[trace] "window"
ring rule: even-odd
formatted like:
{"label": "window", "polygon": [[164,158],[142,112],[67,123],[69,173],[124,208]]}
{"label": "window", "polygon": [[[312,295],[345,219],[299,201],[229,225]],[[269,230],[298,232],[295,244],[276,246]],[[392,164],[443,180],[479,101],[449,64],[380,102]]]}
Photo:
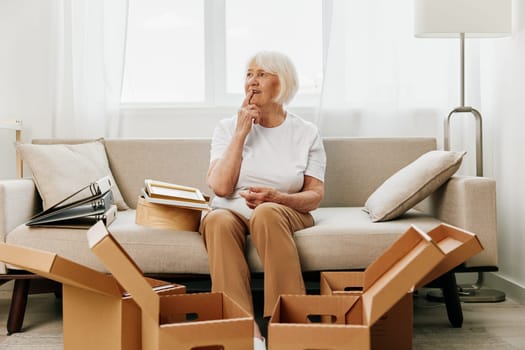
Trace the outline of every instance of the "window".
{"label": "window", "polygon": [[261,48],[280,51],[291,57],[297,68],[300,80],[301,92],[306,93],[319,93],[322,74],[322,5],[321,1],[289,0],[266,0],[263,6],[254,7],[252,2],[244,0],[226,0],[226,84],[228,93],[241,93],[244,80],[244,70],[247,59]]}
{"label": "window", "polygon": [[127,41],[122,102],[200,102],[204,101],[205,92],[204,87],[205,78],[204,59],[204,1],[190,0],[165,1],[159,0],[131,0],[129,4]]}
{"label": "window", "polygon": [[300,89],[294,103],[298,105],[315,105],[321,89],[323,66],[323,0],[268,0],[255,6],[251,1],[238,0],[129,0],[127,43],[122,103],[148,103],[193,106],[227,106],[236,105],[242,97],[246,60],[258,50],[277,50],[289,55],[297,67],[300,83]]}

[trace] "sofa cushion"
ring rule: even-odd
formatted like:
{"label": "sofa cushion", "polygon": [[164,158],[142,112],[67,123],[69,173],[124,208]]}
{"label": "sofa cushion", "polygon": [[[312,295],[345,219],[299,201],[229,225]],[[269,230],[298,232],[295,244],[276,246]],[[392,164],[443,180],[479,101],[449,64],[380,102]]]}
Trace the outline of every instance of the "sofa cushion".
{"label": "sofa cushion", "polygon": [[394,221],[373,223],[361,207],[327,207],[318,209],[312,212],[316,225],[296,232],[294,238],[298,248],[303,271],[339,270],[365,268],[379,256],[413,224],[424,231],[428,231],[441,223],[441,221],[414,209],[410,210]]}
{"label": "sofa cushion", "polygon": [[44,210],[54,205],[83,187],[105,176],[110,176],[113,186],[114,201],[120,211],[128,208],[123,198],[110,170],[104,146],[100,141],[76,144],[56,144],[50,145],[18,144],[17,148],[23,160],[30,170],[39,193],[43,201]]}
{"label": "sofa cushion", "polygon": [[[331,207],[318,209],[312,213],[316,222],[315,226],[296,232],[294,236],[304,271],[340,270],[366,267],[376,258],[413,224],[427,232],[441,222],[413,209],[395,221],[380,223],[372,223],[361,207],[336,208]],[[152,228],[135,224],[135,209],[118,213],[116,220],[110,225],[109,230],[117,239],[145,273],[180,273],[209,274],[207,255],[200,233]],[[76,229],[63,229],[31,228],[21,225],[7,235],[6,242],[50,251],[101,271],[107,271],[89,249],[86,236],[86,230]],[[262,267],[255,249],[248,236],[246,253],[251,271],[261,273]]]}
{"label": "sofa cushion", "polygon": [[411,163],[394,174],[390,177],[370,195],[365,204],[365,211],[369,214],[372,221],[374,222],[391,220],[396,218],[427,197],[450,178],[460,167],[462,159],[466,152],[440,151],[431,151],[424,154]]}
{"label": "sofa cushion", "polygon": [[[135,210],[119,211],[115,220],[109,227],[109,230],[117,239],[145,273],[208,273],[207,254],[199,232],[174,231],[166,229],[159,229],[135,224]],[[25,225],[20,225],[6,236],[6,242],[44,250],[56,253],[64,257],[106,273],[108,271],[89,248],[85,229],[77,229],[31,228]]]}

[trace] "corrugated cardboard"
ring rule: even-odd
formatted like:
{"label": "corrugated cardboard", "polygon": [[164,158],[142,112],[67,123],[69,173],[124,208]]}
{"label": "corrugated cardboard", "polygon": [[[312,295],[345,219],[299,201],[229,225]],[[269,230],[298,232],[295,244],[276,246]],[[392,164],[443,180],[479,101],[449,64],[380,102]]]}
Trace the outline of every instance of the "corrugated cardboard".
{"label": "corrugated cardboard", "polygon": [[[371,328],[398,303],[408,297],[406,293],[413,290],[414,286],[458,261],[462,262],[483,249],[474,235],[443,224],[431,233],[436,238],[441,238],[438,242],[434,242],[431,237],[414,226],[410,227],[402,236],[360,275],[353,275],[351,283],[362,285],[362,290],[351,293],[339,293],[335,295],[307,296],[281,296],[273,312],[269,325],[269,349],[346,349],[350,348],[361,349],[371,349],[373,345]],[[320,316],[324,323],[313,323],[308,319],[313,315]],[[327,318],[333,323],[326,323]]]}
{"label": "corrugated cardboard", "polygon": [[461,264],[469,258],[482,251],[483,247],[478,238],[474,233],[446,224],[441,224],[427,233],[432,239],[443,251],[447,255],[445,259],[433,269],[431,273],[427,274],[424,279],[416,283],[416,288],[420,288]]}
{"label": "corrugated cardboard", "polygon": [[[125,295],[122,288],[112,276],[98,272],[52,253],[20,246],[0,243],[0,260],[6,263],[59,282],[63,284],[63,314],[64,348],[78,350],[105,349],[109,350],[122,349],[141,349],[141,313],[140,309],[131,297]],[[185,293],[185,287],[171,284],[161,281],[149,279],[148,284],[150,290],[155,286],[163,286],[161,293],[174,294]]]}
{"label": "corrugated cardboard", "polygon": [[[370,348],[375,350],[388,349],[412,349],[413,313],[413,302],[412,293],[406,293],[404,297],[382,316],[377,322],[373,324],[370,330]],[[363,289],[363,284],[365,272],[357,271],[353,272],[321,272],[320,287],[320,295],[335,295],[342,296],[346,295],[357,296],[361,296]]]}
{"label": "corrugated cardboard", "polygon": [[184,208],[180,207],[153,203],[148,202],[141,196],[140,196],[137,203],[136,216],[136,224],[159,228],[164,228],[185,231],[198,231],[202,213],[202,210]]}
{"label": "corrugated cardboard", "polygon": [[112,273],[115,277],[131,294],[142,309],[142,344],[144,350],[159,349],[203,349],[207,347],[230,350],[242,350],[251,349],[253,345],[253,317],[223,293],[208,293],[188,294],[173,296],[164,296],[153,293],[129,256],[102,224],[97,224],[88,231],[88,239],[92,250]]}
{"label": "corrugated cardboard", "polygon": [[[370,349],[370,327],[352,318],[352,309],[362,310],[363,306],[359,305],[360,297],[356,296],[330,296],[308,295],[281,295],[276,304],[271,317],[268,330],[268,340],[269,349],[280,350],[328,349],[332,350],[341,349]],[[319,323],[311,323],[310,318],[318,318],[322,316],[327,317],[333,320],[333,324]]]}

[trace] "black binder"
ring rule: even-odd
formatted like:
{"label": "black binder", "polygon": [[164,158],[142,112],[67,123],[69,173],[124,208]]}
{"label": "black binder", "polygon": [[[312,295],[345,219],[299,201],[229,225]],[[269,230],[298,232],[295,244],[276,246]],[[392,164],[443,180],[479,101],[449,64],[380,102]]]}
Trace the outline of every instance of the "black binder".
{"label": "black binder", "polygon": [[[111,182],[109,177],[105,177],[80,189],[76,192],[46,210],[39,213],[30,219],[26,224],[29,226],[46,226],[50,227],[53,223],[57,224],[66,220],[71,220],[86,217],[94,217],[104,215],[111,207],[113,203],[113,194],[111,190]],[[67,223],[71,224],[74,222],[70,221]]]}

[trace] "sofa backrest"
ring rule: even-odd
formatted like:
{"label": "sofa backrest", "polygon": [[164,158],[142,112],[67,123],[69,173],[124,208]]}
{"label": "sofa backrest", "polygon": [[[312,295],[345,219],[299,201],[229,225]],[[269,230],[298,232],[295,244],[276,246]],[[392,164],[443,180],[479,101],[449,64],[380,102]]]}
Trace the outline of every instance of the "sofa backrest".
{"label": "sofa backrest", "polygon": [[144,179],[151,179],[169,182],[198,188],[207,195],[213,194],[206,184],[206,178],[209,162],[210,139],[106,139],[105,143],[106,151],[111,170],[125,201],[130,207],[135,208],[140,191],[144,184]]}
{"label": "sofa backrest", "polygon": [[[385,180],[397,171],[428,151],[436,149],[436,140],[432,138],[399,138],[325,138],[324,143],[327,156],[327,167],[325,181],[325,197],[321,206],[363,206],[369,195]],[[126,202],[130,207],[135,208],[140,191],[144,183],[144,179],[148,178],[196,187],[206,194],[211,195],[211,191],[207,186],[205,180],[209,162],[210,139],[106,139],[104,141],[111,170]],[[35,140],[34,143],[78,143],[80,140]]]}
{"label": "sofa backrest", "polygon": [[390,176],[425,153],[436,149],[436,140],[432,138],[325,138],[324,143],[327,159],[327,165],[325,181],[325,197],[321,206],[327,207],[350,206],[363,206],[370,194]]}

